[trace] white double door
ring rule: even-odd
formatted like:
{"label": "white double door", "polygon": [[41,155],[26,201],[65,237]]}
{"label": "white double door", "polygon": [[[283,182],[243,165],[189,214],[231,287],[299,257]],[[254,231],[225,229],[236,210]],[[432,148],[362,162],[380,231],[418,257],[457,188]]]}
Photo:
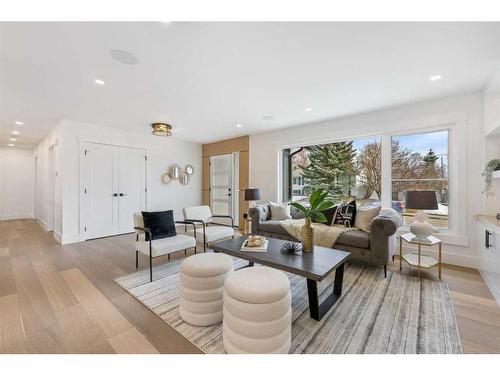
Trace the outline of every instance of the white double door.
{"label": "white double door", "polygon": [[146,209],[146,150],[93,143],[87,143],[85,151],[86,171],[86,181],[84,190],[86,206],[85,225],[84,231],[87,239],[102,237],[132,232],[134,227],[133,212],[139,212]]}

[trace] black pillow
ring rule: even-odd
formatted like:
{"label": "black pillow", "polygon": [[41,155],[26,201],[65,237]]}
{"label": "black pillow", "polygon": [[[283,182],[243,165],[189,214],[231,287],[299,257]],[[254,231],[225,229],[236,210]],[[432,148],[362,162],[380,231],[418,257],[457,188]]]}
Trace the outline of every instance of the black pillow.
{"label": "black pillow", "polygon": [[[327,221],[324,223],[322,223],[329,226],[331,225],[338,207],[338,205],[336,205],[328,209],[321,211],[325,216]],[[313,220],[313,222],[318,222],[314,220]]]}
{"label": "black pillow", "polygon": [[354,225],[356,213],[356,201],[354,200],[349,203],[344,202],[339,205],[332,223],[335,224],[342,225],[346,227],[353,227]]}
{"label": "black pillow", "polygon": [[[177,235],[172,210],[167,211],[151,212],[142,212],[143,219],[145,227],[150,229],[152,237],[152,240],[176,236]],[[149,236],[146,232],[146,240],[149,241]]]}

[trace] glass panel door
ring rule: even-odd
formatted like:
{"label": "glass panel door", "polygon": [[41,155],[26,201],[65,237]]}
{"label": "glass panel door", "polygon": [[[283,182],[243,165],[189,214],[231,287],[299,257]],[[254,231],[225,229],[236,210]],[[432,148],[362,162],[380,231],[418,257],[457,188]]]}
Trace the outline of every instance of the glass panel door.
{"label": "glass panel door", "polygon": [[213,215],[232,215],[232,179],[233,155],[230,154],[214,156],[210,158],[211,190],[211,209]]}

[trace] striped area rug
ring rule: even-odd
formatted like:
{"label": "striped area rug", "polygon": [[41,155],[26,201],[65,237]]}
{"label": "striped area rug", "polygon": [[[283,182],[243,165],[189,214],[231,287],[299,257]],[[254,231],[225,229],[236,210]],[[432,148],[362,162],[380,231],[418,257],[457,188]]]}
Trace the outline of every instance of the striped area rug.
{"label": "striped area rug", "polygon": [[[291,353],[451,353],[456,354],[463,353],[454,312],[447,284],[423,279],[421,283],[416,277],[402,275],[397,272],[389,273],[385,279],[381,269],[357,265],[348,265],[345,271],[342,297],[319,323],[309,317],[306,279],[289,273],[292,295],[292,342]],[[154,268],[154,281],[149,283],[149,270],[141,271],[116,279],[116,282],[205,353],[224,353],[222,338],[222,324],[206,327],[195,327],[183,322],[179,315],[179,297],[178,290],[180,259]],[[333,274],[319,285],[319,292],[325,297],[332,287]],[[235,269],[245,265],[242,260],[235,259]]]}

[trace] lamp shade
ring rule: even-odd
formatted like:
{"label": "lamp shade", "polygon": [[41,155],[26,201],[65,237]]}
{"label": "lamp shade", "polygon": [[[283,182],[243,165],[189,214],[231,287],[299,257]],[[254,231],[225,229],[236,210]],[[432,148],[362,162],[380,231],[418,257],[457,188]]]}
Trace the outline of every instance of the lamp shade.
{"label": "lamp shade", "polygon": [[433,210],[438,209],[438,205],[437,201],[436,192],[434,191],[407,191],[406,194],[405,207],[411,209],[422,209]]}
{"label": "lamp shade", "polygon": [[250,189],[245,189],[245,201],[256,201],[260,200],[260,189],[256,188],[248,188]]}

